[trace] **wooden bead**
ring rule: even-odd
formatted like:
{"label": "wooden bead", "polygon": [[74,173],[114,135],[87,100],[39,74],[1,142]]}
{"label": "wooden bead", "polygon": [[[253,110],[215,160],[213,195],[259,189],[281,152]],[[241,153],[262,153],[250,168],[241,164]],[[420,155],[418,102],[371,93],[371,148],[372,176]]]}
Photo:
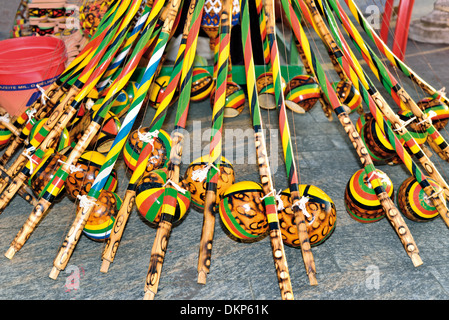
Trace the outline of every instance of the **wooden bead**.
{"label": "wooden bead", "polygon": [[[397,192],[397,200],[398,208],[405,217],[416,222],[426,222],[435,219],[439,213],[433,204],[433,202],[426,194],[417,180],[413,177],[409,177],[401,184]],[[441,188],[432,178],[427,178],[427,181],[434,187],[437,192],[441,190]]]}
{"label": "wooden bead", "polygon": [[219,212],[221,220],[225,228],[229,235],[243,241],[252,241],[257,240],[266,235],[269,228],[262,199],[263,195],[263,191],[262,186],[258,183],[250,181],[241,181],[228,188],[220,201],[219,208]]}
{"label": "wooden bead", "polygon": [[[209,155],[201,157],[192,162],[188,167],[184,175],[184,182],[191,194],[191,206],[196,210],[203,213],[206,195],[206,179],[200,181],[195,175],[196,170],[204,170],[208,163]],[[217,195],[221,198],[224,193],[235,181],[235,173],[232,165],[226,158],[222,157],[222,162],[219,167],[220,171],[219,179],[217,185]]]}
{"label": "wooden bead", "polygon": [[116,193],[106,190],[102,190],[97,200],[93,206],[93,209],[84,227],[83,232],[86,236],[92,240],[102,242],[108,239],[111,233],[115,220],[122,203],[122,201]]}
{"label": "wooden bead", "polygon": [[[307,231],[309,238],[309,242],[311,246],[316,246],[322,243],[331,236],[336,226],[336,208],[332,199],[318,187],[310,185],[299,185],[300,196],[308,197],[309,199],[305,204],[307,214],[304,214]],[[290,197],[290,190],[286,189],[280,195],[284,208],[278,211],[278,218],[284,244],[293,247],[302,247],[298,235],[298,231]]]}
{"label": "wooden bead", "polygon": [[[378,221],[385,217],[385,212],[378,198],[369,181],[364,169],[360,169],[354,173],[346,185],[344,198],[347,211],[352,218],[362,223],[370,223]],[[383,171],[376,169],[374,174],[380,179],[383,186],[389,197],[392,198],[394,194],[393,183]]]}
{"label": "wooden bead", "polygon": [[[150,172],[140,180],[136,188],[136,206],[141,215],[149,222],[153,224],[158,224],[161,220],[162,209],[163,205],[165,188],[170,186],[164,186],[167,181],[167,168],[157,169]],[[190,204],[190,193],[181,181],[180,186],[185,192],[177,191],[176,206],[174,211],[172,223],[180,221],[184,216],[189,208]]]}

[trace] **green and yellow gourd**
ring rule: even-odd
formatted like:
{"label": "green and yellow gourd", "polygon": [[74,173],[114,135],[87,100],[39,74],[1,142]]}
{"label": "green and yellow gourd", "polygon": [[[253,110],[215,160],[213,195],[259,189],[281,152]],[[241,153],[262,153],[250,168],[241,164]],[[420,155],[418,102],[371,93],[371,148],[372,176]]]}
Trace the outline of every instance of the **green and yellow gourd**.
{"label": "green and yellow gourd", "polygon": [[297,75],[288,81],[284,93],[286,106],[290,109],[299,112],[299,108],[303,110],[302,112],[307,112],[311,110],[316,104],[321,97],[321,90],[319,85],[313,76],[306,75]]}
{"label": "green and yellow gourd", "polygon": [[[165,167],[168,163],[171,150],[171,139],[168,133],[161,129],[158,133],[156,138],[153,143],[154,148],[148,162],[147,171],[149,171]],[[134,131],[130,134],[123,150],[124,161],[129,170],[133,172],[137,166],[137,162],[143,146],[143,141],[139,138],[139,134],[147,134],[149,131],[149,127],[143,127]]]}
{"label": "green and yellow gourd", "polygon": [[2,125],[0,125],[0,149],[4,148],[8,143],[13,135],[12,132]]}
{"label": "green and yellow gourd", "polygon": [[[273,76],[272,72],[268,71],[260,74],[256,79],[256,87],[258,96],[259,106],[264,109],[270,110],[276,108],[275,97],[274,85],[273,80]],[[282,90],[285,90],[286,86],[285,80],[281,77]]]}
{"label": "green and yellow gourd", "polygon": [[[417,222],[426,222],[435,219],[439,213],[433,204],[432,200],[426,194],[417,180],[413,177],[409,177],[401,184],[397,192],[397,199],[398,208],[404,216],[410,220]],[[427,178],[427,180],[434,188],[438,192],[443,189],[431,178]]]}
{"label": "green and yellow gourd", "polygon": [[214,86],[214,82],[212,76],[206,69],[199,67],[194,67],[192,73],[192,83],[191,90],[190,101],[195,102],[199,102],[207,99],[210,95]]}
{"label": "green and yellow gourd", "polygon": [[126,114],[138,89],[137,87],[137,83],[133,81],[130,81],[125,88],[121,90],[117,97],[114,101],[111,107],[110,111],[114,114],[119,118]]}
{"label": "green and yellow gourd", "polygon": [[[362,223],[370,223],[378,221],[385,217],[385,212],[378,198],[369,181],[364,169],[360,169],[355,172],[349,180],[346,186],[344,198],[347,211],[352,218]],[[393,184],[391,180],[383,171],[377,169],[372,173],[380,178],[384,188],[390,198],[393,198],[394,194]]]}
{"label": "green and yellow gourd", "polygon": [[[151,171],[139,181],[136,187],[136,196],[135,200],[136,206],[141,215],[149,222],[157,225],[161,220],[161,211],[166,188],[171,187],[165,183],[167,183],[167,171],[167,168],[157,169]],[[181,181],[180,185],[181,191],[177,191],[176,206],[173,223],[180,221],[184,216],[189,208],[190,204],[190,193]]]}

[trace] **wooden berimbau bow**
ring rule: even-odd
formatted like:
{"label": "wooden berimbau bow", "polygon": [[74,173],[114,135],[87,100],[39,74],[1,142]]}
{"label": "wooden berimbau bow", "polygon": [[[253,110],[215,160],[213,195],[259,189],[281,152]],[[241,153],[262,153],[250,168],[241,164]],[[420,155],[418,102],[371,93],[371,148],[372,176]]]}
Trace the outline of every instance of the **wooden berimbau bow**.
{"label": "wooden berimbau bow", "polygon": [[309,278],[310,284],[317,285],[316,274],[316,269],[307,230],[306,222],[304,214],[299,204],[301,197],[299,187],[299,179],[292,145],[290,132],[286,110],[285,100],[281,83],[281,74],[279,52],[275,32],[275,13],[273,1],[265,0],[264,3],[265,12],[267,17],[267,36],[270,48],[270,59],[274,83],[276,104],[279,111],[279,126],[284,156],[286,171],[289,183],[290,193],[290,200],[292,204],[292,209],[295,216],[296,225],[298,230],[298,235],[301,245],[301,250],[303,257],[305,268]]}
{"label": "wooden berimbau bow", "polygon": [[230,53],[231,10],[232,6],[231,0],[226,0],[222,2],[223,9],[221,13],[219,35],[219,46],[217,67],[216,90],[214,100],[212,115],[210,147],[206,187],[206,193],[203,217],[202,233],[201,236],[198,263],[198,283],[205,284],[207,276],[210,270],[215,223],[215,208],[218,200],[217,193],[217,185],[220,172],[219,168],[222,154],[222,142],[223,116],[225,104],[227,82],[228,76],[228,65]]}
{"label": "wooden berimbau bow", "polygon": [[277,212],[278,206],[275,197],[276,191],[274,187],[270,165],[267,152],[263,128],[263,123],[257,94],[255,70],[251,40],[251,34],[248,4],[248,0],[242,0],[242,40],[244,56],[244,61],[246,73],[247,89],[249,108],[252,119],[260,179],[264,193],[264,200],[266,211],[266,215],[270,230],[270,238],[272,247],[273,257],[275,263],[282,299],[289,300],[293,300],[294,296],[292,288],[290,275],[285,254],[279,223]]}

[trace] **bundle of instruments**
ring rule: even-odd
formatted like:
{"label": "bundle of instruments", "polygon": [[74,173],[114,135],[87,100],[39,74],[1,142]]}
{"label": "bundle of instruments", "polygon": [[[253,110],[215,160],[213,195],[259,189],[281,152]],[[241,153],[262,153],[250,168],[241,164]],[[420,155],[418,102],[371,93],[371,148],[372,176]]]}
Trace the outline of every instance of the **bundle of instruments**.
{"label": "bundle of instruments", "polygon": [[[449,119],[449,102],[443,91],[434,88],[394,55],[367,21],[353,0],[345,0],[346,8],[337,0],[151,0],[87,0],[79,5],[79,30],[74,33],[86,40],[79,51],[50,83],[35,87],[26,105],[15,106],[19,114],[4,112],[0,120],[2,154],[0,158],[0,212],[4,211],[17,193],[32,206],[5,254],[10,260],[21,250],[57,200],[66,196],[74,202],[76,215],[55,257],[48,277],[55,279],[64,270],[83,235],[104,245],[98,269],[106,274],[114,260],[131,214],[135,209],[156,231],[142,294],[144,299],[155,299],[171,232],[188,217],[187,213],[192,210],[202,213],[203,222],[197,261],[198,283],[205,284],[212,267],[213,241],[217,214],[223,230],[238,246],[244,243],[252,244],[268,236],[276,274],[282,299],[295,299],[284,245],[300,251],[310,286],[319,285],[313,250],[317,246],[324,246],[337,227],[337,209],[333,199],[312,181],[301,182],[298,163],[299,155],[289,127],[319,104],[330,123],[337,118],[360,164],[341,192],[348,215],[360,223],[375,223],[386,216],[415,268],[422,264],[419,249],[406,223],[422,223],[440,216],[449,227],[449,215],[446,203],[449,187],[434,160],[449,161],[449,146],[442,134]],[[253,132],[259,179],[242,181],[236,166],[224,156],[223,129],[228,119],[241,116],[244,111],[250,115],[248,126]],[[73,8],[64,1],[34,1],[21,2],[21,11],[27,10],[30,26],[42,38],[54,36],[55,28],[66,26]],[[183,168],[187,120],[190,107],[205,101],[211,105],[207,128],[210,132],[209,150]],[[264,122],[269,113],[277,119],[286,179],[284,186],[277,191]],[[395,190],[391,178],[375,165],[403,167],[410,176]],[[282,31],[290,34],[290,52],[297,52],[299,69],[291,69],[283,50],[289,37],[278,38]],[[398,81],[399,71],[425,96],[417,102]],[[201,63],[198,41],[202,37],[208,38],[213,61]],[[119,165],[122,160],[126,171],[126,191],[119,195]],[[311,35],[315,35],[326,49],[332,67],[325,68],[325,61]],[[374,85],[378,80],[390,97],[383,97]],[[171,64],[166,58],[169,50],[176,50],[176,58]],[[2,229],[2,237],[10,236],[7,229]],[[178,46],[169,46],[176,39],[181,39]],[[338,81],[331,81],[331,75],[338,75]]]}

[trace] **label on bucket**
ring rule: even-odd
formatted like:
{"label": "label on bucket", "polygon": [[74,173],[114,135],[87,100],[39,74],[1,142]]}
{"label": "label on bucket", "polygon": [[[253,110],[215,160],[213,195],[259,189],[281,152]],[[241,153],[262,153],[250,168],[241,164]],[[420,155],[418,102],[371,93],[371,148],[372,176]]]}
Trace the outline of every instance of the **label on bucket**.
{"label": "label on bucket", "polygon": [[36,89],[38,84],[40,87],[44,87],[49,85],[53,83],[58,77],[59,76],[57,76],[50,79],[44,80],[39,82],[27,84],[9,85],[0,84],[0,91],[16,91],[25,90]]}

